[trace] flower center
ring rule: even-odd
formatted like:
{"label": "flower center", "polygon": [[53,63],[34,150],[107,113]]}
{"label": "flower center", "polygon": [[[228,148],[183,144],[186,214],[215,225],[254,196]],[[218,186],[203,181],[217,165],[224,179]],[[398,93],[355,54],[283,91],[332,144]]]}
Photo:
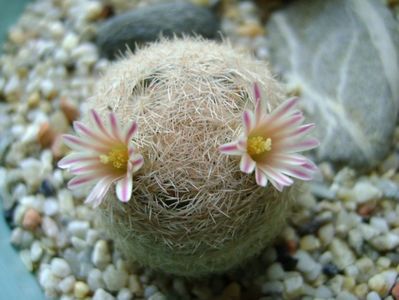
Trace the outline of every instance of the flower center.
{"label": "flower center", "polygon": [[257,155],[262,154],[271,150],[272,148],[272,142],[271,138],[265,138],[261,136],[253,136],[248,139],[247,144],[247,151],[249,155]]}
{"label": "flower center", "polygon": [[118,146],[109,151],[107,155],[104,154],[100,155],[100,159],[101,163],[106,164],[112,164],[113,167],[117,169],[122,169],[120,168],[126,169],[127,164],[129,157],[127,148],[123,146]]}

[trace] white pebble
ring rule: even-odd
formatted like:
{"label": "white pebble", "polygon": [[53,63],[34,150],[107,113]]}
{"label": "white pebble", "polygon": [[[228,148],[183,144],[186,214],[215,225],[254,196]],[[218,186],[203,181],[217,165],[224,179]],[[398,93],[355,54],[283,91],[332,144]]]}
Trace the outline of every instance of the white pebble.
{"label": "white pebble", "polygon": [[381,300],[381,297],[375,292],[373,291],[369,293],[368,292],[366,300]]}
{"label": "white pebble", "polygon": [[90,291],[90,290],[86,283],[81,281],[77,281],[79,282],[75,282],[74,289],[74,296],[78,298],[84,298]]}
{"label": "white pebble", "polygon": [[75,236],[80,238],[85,239],[86,235],[87,232],[90,226],[89,222],[85,221],[80,221],[76,220],[71,222],[70,222],[67,227],[68,232]]}
{"label": "white pebble", "polygon": [[284,287],[282,282],[280,281],[268,281],[264,283],[263,283],[261,287],[262,293],[267,294],[271,294],[269,293],[276,294],[280,294],[284,291]]}
{"label": "white pebble", "polygon": [[73,289],[76,281],[74,276],[68,276],[59,282],[58,286],[59,290],[65,294],[66,294],[70,293]]}
{"label": "white pebble", "polygon": [[43,204],[43,213],[48,216],[53,216],[58,213],[59,209],[59,207],[58,202],[52,199],[47,199],[49,200],[45,200]]}
{"label": "white pebble", "polygon": [[355,260],[355,256],[353,252],[348,246],[345,242],[335,237],[330,246],[330,250],[333,256],[335,264],[336,264],[339,269],[343,269],[348,266],[352,264]]}
{"label": "white pebble", "polygon": [[94,290],[92,291],[105,287],[104,282],[102,278],[102,273],[100,270],[93,268],[95,269],[90,270],[89,274],[88,272],[87,282],[91,290]]}
{"label": "white pebble", "polygon": [[116,298],[118,299],[116,300],[131,300],[133,296],[131,291],[129,289],[125,288],[121,289],[118,293]]}
{"label": "white pebble", "polygon": [[314,280],[321,275],[322,270],[322,266],[320,264],[316,263],[314,259],[306,252],[302,250],[298,250],[294,257],[298,259],[297,268],[300,271],[304,274],[307,279],[312,281]]}
{"label": "white pebble", "polygon": [[111,262],[111,257],[108,246],[107,242],[104,240],[98,240],[95,245],[93,250],[92,257],[92,261],[94,265],[101,269],[102,269],[106,266]]}
{"label": "white pebble", "polygon": [[78,36],[75,34],[71,32],[69,32],[64,38],[64,39],[62,43],[62,47],[66,50],[68,51],[73,49],[73,48],[77,47],[79,40]]}
{"label": "white pebble", "polygon": [[112,295],[108,293],[104,290],[100,288],[96,290],[92,299],[93,300],[113,300],[115,299]]}
{"label": "white pebble", "polygon": [[167,298],[160,292],[155,292],[155,293],[151,295],[148,299],[149,300],[167,300]]}
{"label": "white pebble", "polygon": [[65,278],[66,276],[70,275],[71,271],[70,267],[67,262],[63,259],[59,258],[53,258],[51,262],[51,271],[57,276],[61,278]]}
{"label": "white pebble", "polygon": [[56,90],[55,87],[54,83],[51,80],[47,79],[43,79],[40,85],[40,89],[42,93],[45,97],[49,97],[53,95]]}
{"label": "white pebble", "polygon": [[285,272],[280,263],[276,262],[277,263],[273,263],[271,266],[270,265],[266,271],[266,275],[267,279],[274,280],[279,280],[284,279],[285,275]]}
{"label": "white pebble", "polygon": [[53,274],[49,268],[44,268],[39,274],[39,282],[41,286],[48,290],[52,291],[53,289],[55,291],[58,285],[60,280]]}
{"label": "white pebble", "polygon": [[35,262],[39,261],[43,254],[43,249],[39,241],[35,241],[34,243],[33,241],[30,251],[30,255],[33,262]]}
{"label": "white pebble", "polygon": [[42,220],[42,228],[45,235],[51,238],[55,238],[58,236],[59,232],[59,231],[58,227],[56,223],[52,218],[45,216]]}
{"label": "white pebble", "polygon": [[374,227],[375,228],[381,232],[379,233],[385,233],[389,231],[389,227],[387,222],[384,218],[378,217],[372,217],[370,220],[370,225]]}
{"label": "white pebble", "polygon": [[59,204],[59,209],[62,214],[71,215],[75,214],[74,213],[74,204],[72,195],[70,191],[65,189],[61,190],[60,190],[58,194]]}
{"label": "white pebble", "polygon": [[356,202],[360,203],[364,203],[369,201],[372,200],[381,198],[382,194],[382,192],[377,188],[368,182],[364,181],[360,181],[355,184],[353,191]]}
{"label": "white pebble", "polygon": [[387,233],[382,235],[380,235],[376,237],[371,240],[371,243],[377,250],[384,251],[392,250],[399,246],[399,236],[390,232]]}
{"label": "white pebble", "polygon": [[288,272],[286,277],[284,280],[284,289],[288,297],[293,298],[300,296],[302,294],[304,282],[303,279],[299,273],[295,272]]}
{"label": "white pebble", "polygon": [[21,260],[29,272],[33,271],[33,265],[31,257],[30,252],[29,250],[23,250],[19,253]]}
{"label": "white pebble", "polygon": [[319,286],[315,291],[315,295],[314,296],[318,298],[324,299],[328,299],[333,297],[333,294],[331,290],[326,286],[322,285],[323,286]]}
{"label": "white pebble", "polygon": [[122,270],[116,269],[114,265],[108,265],[106,269],[103,273],[103,279],[106,286],[109,291],[114,292],[112,291],[117,291],[126,286],[128,278],[128,275],[125,270]]}
{"label": "white pebble", "polygon": [[8,81],[4,88],[4,94],[8,95],[19,91],[20,87],[20,81],[17,75],[13,75]]}
{"label": "white pebble", "polygon": [[319,238],[323,245],[327,245],[331,243],[332,239],[334,238],[335,232],[334,226],[330,223],[325,225],[324,225],[319,229],[318,234]]}
{"label": "white pebble", "polygon": [[394,284],[398,273],[394,270],[389,270],[375,275],[369,279],[368,284],[371,290],[372,290],[376,292],[381,296],[383,297],[387,295],[387,294]]}

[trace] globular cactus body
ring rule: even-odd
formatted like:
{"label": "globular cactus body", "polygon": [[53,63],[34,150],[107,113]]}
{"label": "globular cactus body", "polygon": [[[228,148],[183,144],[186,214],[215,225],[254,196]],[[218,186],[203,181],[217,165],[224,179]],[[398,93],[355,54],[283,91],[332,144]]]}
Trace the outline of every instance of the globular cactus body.
{"label": "globular cactus body", "polygon": [[112,109],[123,124],[135,119],[139,125],[138,134],[134,142],[146,161],[134,178],[133,196],[128,203],[117,201],[114,190],[110,189],[99,210],[104,227],[127,258],[163,271],[186,276],[199,276],[227,270],[239,264],[260,251],[273,240],[284,224],[296,188],[296,184],[279,192],[269,185],[265,188],[257,185],[254,178],[239,171],[237,159],[220,153],[217,147],[237,137],[242,129],[242,113],[244,109],[253,109],[254,103],[252,92],[253,83],[257,82],[271,108],[276,107],[284,98],[281,88],[272,77],[266,65],[244,54],[238,53],[229,46],[200,40],[184,39],[157,43],[129,55],[112,66],[98,84],[96,94],[90,101],[90,105],[103,115]]}

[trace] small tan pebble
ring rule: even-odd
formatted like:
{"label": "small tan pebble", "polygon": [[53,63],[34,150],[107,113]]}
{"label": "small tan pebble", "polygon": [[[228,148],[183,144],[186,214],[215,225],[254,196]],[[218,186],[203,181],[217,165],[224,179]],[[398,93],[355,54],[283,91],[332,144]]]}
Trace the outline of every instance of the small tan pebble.
{"label": "small tan pebble", "polygon": [[42,220],[41,216],[38,211],[32,208],[28,208],[30,209],[27,209],[23,217],[23,221],[22,222],[23,228],[29,230],[33,231],[34,230],[40,225]]}
{"label": "small tan pebble", "polygon": [[69,150],[65,143],[64,142],[62,135],[58,134],[59,135],[56,135],[51,146],[51,151],[55,160],[58,160],[65,156],[68,152]]}
{"label": "small tan pebble", "polygon": [[302,237],[300,241],[300,247],[301,249],[306,251],[310,251],[318,249],[321,245],[320,241],[315,236],[311,235],[307,235],[303,237]]}
{"label": "small tan pebble", "polygon": [[17,28],[12,28],[9,33],[9,37],[10,41],[18,45],[19,45],[23,44],[26,41],[27,37],[25,33],[21,29]]}
{"label": "small tan pebble", "polygon": [[79,111],[77,107],[72,103],[65,98],[62,98],[60,102],[60,108],[63,113],[70,123],[71,123],[79,118]]}
{"label": "small tan pebble", "polygon": [[298,248],[298,242],[294,240],[288,240],[287,242],[286,240],[286,245],[289,253],[292,254],[296,253],[296,252]]}
{"label": "small tan pebble", "polygon": [[263,28],[258,24],[254,23],[249,23],[251,24],[245,24],[238,27],[237,32],[240,35],[244,36],[255,37],[261,35],[263,35],[265,32]]}
{"label": "small tan pebble", "polygon": [[233,282],[227,286],[223,291],[222,295],[220,299],[223,300],[237,300],[241,299],[241,287],[237,282]]}
{"label": "small tan pebble", "polygon": [[86,283],[81,281],[77,281],[74,286],[74,296],[81,299],[87,296],[90,291],[90,289]]}
{"label": "small tan pebble", "polygon": [[34,92],[30,95],[29,96],[27,100],[28,106],[31,108],[33,108],[37,106],[40,102],[40,96],[39,92],[35,91],[37,92]]}
{"label": "small tan pebble", "polygon": [[371,216],[375,210],[377,206],[376,202],[375,201],[371,201],[371,202],[364,203],[359,205],[357,208],[357,212],[359,215],[364,217]]}
{"label": "small tan pebble", "polygon": [[366,296],[369,291],[368,286],[366,283],[362,283],[358,285],[354,288],[354,294],[360,299],[365,299]]}
{"label": "small tan pebble", "polygon": [[391,294],[395,300],[399,300],[399,282],[397,282],[393,287],[391,293]]}
{"label": "small tan pebble", "polygon": [[40,145],[44,148],[46,148],[52,145],[55,138],[55,134],[51,128],[50,127],[49,123],[45,122],[40,127],[38,134],[38,141]]}

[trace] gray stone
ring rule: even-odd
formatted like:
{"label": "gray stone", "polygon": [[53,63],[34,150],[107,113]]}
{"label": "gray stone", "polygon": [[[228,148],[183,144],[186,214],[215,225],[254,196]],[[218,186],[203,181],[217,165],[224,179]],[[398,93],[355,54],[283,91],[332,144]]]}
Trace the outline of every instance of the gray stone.
{"label": "gray stone", "polygon": [[114,17],[105,22],[98,30],[97,43],[99,49],[102,55],[111,58],[115,58],[115,56],[126,51],[128,47],[134,51],[135,45],[158,40],[160,36],[169,37],[187,35],[198,35],[212,39],[217,37],[219,28],[219,20],[209,9],[188,3],[170,3],[156,4],[136,9]]}
{"label": "gray stone", "polygon": [[317,124],[316,135],[321,139],[321,145],[316,151],[319,159],[345,163],[358,167],[368,167],[376,165],[389,151],[398,109],[399,87],[399,61],[397,53],[399,42],[398,27],[390,11],[381,1],[365,0],[341,0],[329,1],[309,0],[294,2],[285,9],[275,13],[268,25],[270,36],[270,57],[276,71],[281,72],[289,86],[300,91],[303,105],[311,120]]}

